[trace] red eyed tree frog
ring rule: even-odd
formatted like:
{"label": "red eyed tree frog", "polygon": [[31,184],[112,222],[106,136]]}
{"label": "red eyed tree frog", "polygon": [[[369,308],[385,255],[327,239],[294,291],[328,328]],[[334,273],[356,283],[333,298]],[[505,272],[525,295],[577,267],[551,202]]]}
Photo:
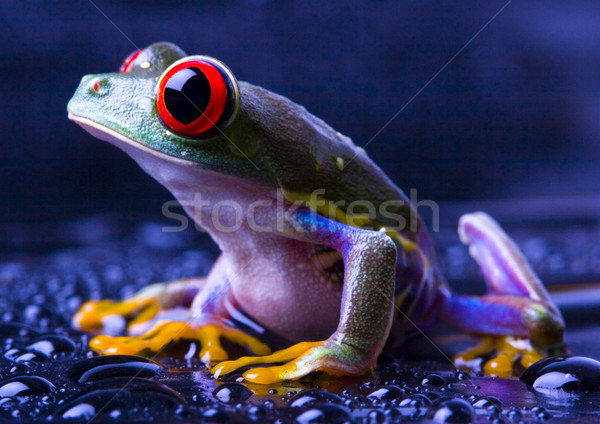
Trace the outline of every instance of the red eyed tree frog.
{"label": "red eyed tree frog", "polygon": [[[170,342],[179,339],[199,340],[201,358],[216,376],[256,364],[243,374],[247,381],[267,383],[299,378],[319,369],[332,374],[360,375],[373,367],[390,334],[403,335],[441,320],[467,332],[483,336],[483,342],[456,359],[463,362],[495,352],[484,371],[498,375],[510,375],[518,361],[526,367],[563,343],[564,323],[559,311],[517,247],[492,218],[481,212],[462,216],[458,234],[482,269],[489,291],[484,297],[452,294],[440,271],[429,232],[402,191],[350,140],[294,102],[258,86],[239,81],[223,63],[208,56],[188,56],[174,44],[160,42],[134,53],[123,63],[120,72],[84,76],[68,107],[69,117],[94,136],[120,147],[179,200],[191,217],[209,233],[223,251],[208,276],[154,284],[124,301],[87,301],[73,318],[75,328],[100,332],[108,315],[121,315],[127,322],[128,336],[97,335],[89,345],[104,354],[136,354],[159,351]],[[287,342],[288,347],[273,353],[265,341],[230,325],[239,310]],[[254,356],[230,359],[220,340],[224,339],[249,349]]]}

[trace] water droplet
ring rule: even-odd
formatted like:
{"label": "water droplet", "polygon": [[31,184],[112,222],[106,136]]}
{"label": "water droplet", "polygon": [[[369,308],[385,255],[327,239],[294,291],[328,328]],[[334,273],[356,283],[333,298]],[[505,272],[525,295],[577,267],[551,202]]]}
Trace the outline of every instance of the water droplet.
{"label": "water droplet", "polygon": [[233,383],[224,383],[218,387],[213,391],[213,396],[220,401],[224,403],[236,403],[244,401],[250,397],[252,393],[247,387],[242,384],[238,383]]}
{"label": "water droplet", "polygon": [[50,405],[54,400],[53,396],[47,395],[45,396],[44,396],[40,399],[42,404],[46,405]]}
{"label": "water droplet", "polygon": [[346,410],[339,406],[333,405],[315,405],[314,407],[303,412],[295,418],[295,422],[299,424],[321,423],[338,424],[349,422],[351,421],[351,417]]}
{"label": "water droplet", "polygon": [[55,387],[51,382],[41,377],[35,376],[17,376],[0,382],[0,397],[11,396],[26,396],[46,394],[51,392]]}
{"label": "water droplet", "polygon": [[478,397],[478,396],[474,399],[470,399],[473,407],[477,409],[485,410],[491,414],[498,413],[502,413],[502,403],[499,399],[492,397]]}
{"label": "water droplet", "polygon": [[302,391],[297,394],[289,401],[289,405],[294,408],[299,408],[311,406],[317,403],[323,403],[343,405],[344,401],[341,397],[335,394],[325,390],[317,389],[308,389]]}
{"label": "water droplet", "polygon": [[202,416],[206,422],[211,423],[229,423],[229,416],[227,412],[223,410],[215,408],[210,408],[203,411]]}
{"label": "water droplet", "polygon": [[374,410],[369,412],[367,419],[369,424],[381,424],[385,423],[387,419],[386,414],[385,416],[383,412],[376,410]]}
{"label": "water droplet", "polygon": [[367,395],[367,399],[368,398],[372,400],[374,399],[381,400],[389,400],[396,399],[404,394],[402,390],[398,387],[394,385],[388,385],[382,387],[376,388],[374,391]]}
{"label": "water droplet", "polygon": [[522,416],[521,412],[515,407],[511,407],[509,411],[507,412],[507,416],[511,421],[512,422],[518,422],[520,419],[521,421]]}
{"label": "water droplet", "polygon": [[57,414],[62,417],[89,419],[97,414],[114,414],[115,409],[121,413],[120,418],[127,417],[130,411],[143,409],[157,414],[165,411],[174,409],[186,401],[177,392],[164,384],[154,381],[140,378],[116,377],[95,382],[87,386],[73,397],[69,399],[57,410]]}
{"label": "water droplet", "polygon": [[13,362],[18,363],[40,363],[47,362],[49,358],[46,356],[37,352],[24,350],[24,349],[13,348],[8,350],[4,355],[5,358]]}
{"label": "water droplet", "polygon": [[372,382],[371,381],[363,383],[360,387],[362,390],[366,390],[373,389],[375,386],[376,385]]}
{"label": "water droplet", "polygon": [[364,396],[360,394],[356,394],[358,395],[353,396],[351,400],[351,404],[355,407],[365,407],[370,406],[370,401]]}
{"label": "water droplet", "polygon": [[255,405],[249,408],[247,412],[249,416],[250,417],[254,420],[261,420],[265,418],[266,414],[266,413],[265,409],[259,406]]}
{"label": "water droplet", "polygon": [[422,386],[432,386],[436,387],[443,386],[446,382],[444,378],[438,375],[434,374],[430,374],[422,379],[420,383],[421,383]]}
{"label": "water droplet", "polygon": [[438,409],[432,412],[432,418],[434,422],[447,423],[469,423],[473,421],[475,415],[473,409],[469,403],[462,399],[454,398],[456,399],[446,400],[441,403]]}
{"label": "water droplet", "polygon": [[600,362],[590,358],[578,356],[570,356],[564,355],[543,359],[530,366],[521,376],[521,380],[537,391],[543,393],[550,394],[554,391],[559,390],[572,393],[577,393],[600,390]]}
{"label": "water droplet", "polygon": [[96,415],[97,411],[93,405],[86,403],[81,403],[76,405],[75,405],[64,412],[62,415],[63,418],[76,419],[83,419],[88,420],[92,418]]}
{"label": "water droplet", "polygon": [[0,398],[0,408],[4,409],[5,410],[11,410],[15,408],[20,404],[19,400],[15,397],[4,397]]}
{"label": "water droplet", "polygon": [[272,401],[271,400],[267,400],[263,403],[263,407],[268,409],[272,409],[276,408],[276,404]]}
{"label": "water droplet", "polygon": [[401,401],[399,404],[400,407],[410,407],[421,408],[427,406],[431,404],[431,400],[427,396],[419,394],[415,394],[409,396]]}
{"label": "water droplet", "polygon": [[38,352],[48,357],[50,357],[62,353],[69,353],[75,351],[75,343],[70,339],[64,336],[56,335],[46,335],[35,340],[25,348],[28,350]]}
{"label": "water droplet", "polygon": [[112,411],[108,414],[112,419],[117,419],[121,417],[122,413],[120,410],[116,409]]}
{"label": "water droplet", "polygon": [[488,407],[490,404],[490,402],[483,398],[484,399],[480,399],[473,403],[473,407],[478,409],[482,409]]}
{"label": "water droplet", "polygon": [[23,311],[23,318],[26,323],[38,326],[44,328],[48,327],[49,321],[54,318],[53,314],[50,310],[45,307],[36,304],[32,304],[26,306]]}
{"label": "water droplet", "polygon": [[535,416],[540,420],[547,420],[551,418],[552,416],[553,415],[546,411],[542,411],[544,412],[540,412]]}
{"label": "water droplet", "polygon": [[158,371],[164,368],[160,363],[145,358],[127,355],[110,355],[89,358],[78,361],[66,370],[66,375],[73,380],[82,384],[97,381],[114,377],[127,377],[150,378],[158,376]]}
{"label": "water droplet", "polygon": [[12,375],[18,375],[25,374],[29,371],[29,367],[26,364],[20,363],[18,364],[17,364],[12,367],[11,368],[9,372]]}

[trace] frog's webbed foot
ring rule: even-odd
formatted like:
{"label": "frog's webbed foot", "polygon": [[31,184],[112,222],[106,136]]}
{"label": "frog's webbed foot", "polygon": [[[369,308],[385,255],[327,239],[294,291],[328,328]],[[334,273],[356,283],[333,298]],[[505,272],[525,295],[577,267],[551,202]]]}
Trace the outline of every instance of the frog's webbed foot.
{"label": "frog's webbed foot", "polygon": [[221,324],[200,324],[196,322],[169,322],[159,321],[155,327],[143,335],[135,337],[124,336],[120,337],[113,337],[101,335],[94,338],[89,342],[91,348],[104,354],[119,354],[138,355],[150,352],[159,353],[171,342],[175,342],[181,339],[199,341],[201,345],[200,358],[206,364],[215,361],[222,361],[228,359],[228,354],[221,344],[221,338],[247,348],[256,355],[266,355],[271,352],[270,348],[254,337],[237,330]]}
{"label": "frog's webbed foot", "polygon": [[159,297],[163,292],[164,288],[164,284],[159,283],[149,286],[135,295],[122,301],[103,300],[97,301],[94,300],[85,302],[74,316],[72,320],[73,326],[78,329],[89,332],[98,332],[104,329],[107,320],[112,316],[122,317],[127,322],[128,326],[134,326],[140,323],[150,320],[155,317],[160,310]]}
{"label": "frog's webbed foot", "polygon": [[104,332],[114,335],[119,334],[123,329],[123,325],[114,325],[120,321],[126,325],[129,335],[140,335],[154,327],[157,322],[166,320],[171,321],[180,320],[172,316],[182,315],[178,311],[183,308],[188,309],[195,296],[205,284],[205,277],[195,277],[164,283],[156,283],[148,286],[132,296],[120,301],[105,300],[85,302],[74,316],[72,322],[74,327],[81,330],[94,333]]}
{"label": "frog's webbed foot", "polygon": [[481,371],[485,374],[505,378],[513,376],[518,377],[527,368],[534,363],[550,355],[555,355],[566,352],[566,346],[552,349],[540,346],[536,346],[528,339],[509,336],[483,336],[477,345],[462,352],[454,356],[453,360],[457,367],[477,371]]}
{"label": "frog's webbed foot", "polygon": [[284,380],[296,380],[315,371],[324,371],[333,375],[360,375],[367,371],[372,365],[368,357],[349,345],[336,343],[330,340],[312,342],[302,342],[267,356],[243,357],[236,360],[222,362],[212,368],[211,372],[217,377],[247,366],[261,364],[282,364],[265,367],[252,368],[242,373],[245,380],[260,384],[270,384],[280,382]]}

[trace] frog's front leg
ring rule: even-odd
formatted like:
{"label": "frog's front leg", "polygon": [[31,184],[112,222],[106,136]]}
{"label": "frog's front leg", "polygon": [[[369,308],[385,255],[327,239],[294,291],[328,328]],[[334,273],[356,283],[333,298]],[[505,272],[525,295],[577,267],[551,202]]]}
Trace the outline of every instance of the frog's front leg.
{"label": "frog's front leg", "polygon": [[283,380],[296,379],[318,370],[324,370],[332,374],[360,375],[373,367],[385,343],[391,326],[393,314],[393,298],[397,249],[392,240],[383,232],[362,230],[323,217],[306,209],[295,214],[291,225],[285,235],[301,240],[328,246],[341,252],[344,262],[344,279],[340,318],[337,329],[327,340],[314,342],[302,342],[268,356],[260,357],[244,357],[234,361],[226,361],[213,368],[213,373],[218,376],[249,365],[283,363],[282,365],[250,369],[243,374],[245,379],[253,382],[267,384]]}
{"label": "frog's front leg", "polygon": [[221,361],[228,358],[227,352],[222,348],[220,339],[224,338],[234,343],[248,348],[255,354],[270,354],[270,348],[255,338],[227,325],[229,315],[226,304],[230,293],[230,284],[222,256],[215,264],[208,277],[176,281],[171,283],[151,285],[132,297],[121,302],[101,301],[84,305],[74,318],[75,325],[90,324],[94,318],[101,324],[100,316],[108,314],[122,314],[128,318],[137,315],[128,325],[129,336],[112,337],[105,335],[97,336],[90,341],[90,348],[105,354],[143,354],[147,352],[160,352],[168,343],[182,339],[199,341],[201,346],[200,357],[207,364],[213,361]]}
{"label": "frog's front leg", "polygon": [[551,348],[563,347],[564,322],[560,312],[539,279],[515,244],[493,219],[483,213],[473,213],[462,217],[459,224],[459,234],[463,242],[468,245],[471,256],[479,263],[487,283],[489,294],[482,296],[469,296],[453,295],[448,299],[444,312],[444,318],[463,330],[484,336],[482,343],[471,350],[458,355],[455,359],[458,365],[479,362],[483,359],[489,359],[483,368],[485,373],[504,377],[513,375],[517,362],[524,368],[548,355]]}

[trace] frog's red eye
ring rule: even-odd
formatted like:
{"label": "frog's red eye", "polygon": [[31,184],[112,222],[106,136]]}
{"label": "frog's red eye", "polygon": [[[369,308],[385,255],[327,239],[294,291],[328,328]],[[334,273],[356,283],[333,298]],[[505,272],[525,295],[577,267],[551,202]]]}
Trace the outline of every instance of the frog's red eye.
{"label": "frog's red eye", "polygon": [[212,137],[217,129],[224,129],[233,119],[237,111],[239,103],[239,93],[236,81],[231,72],[224,64],[215,59],[204,56],[192,56],[175,63],[164,72],[159,81],[156,97],[157,111],[164,124],[173,131],[182,135],[195,138]]}
{"label": "frog's red eye", "polygon": [[142,50],[140,49],[130,53],[124,60],[121,64],[119,68],[119,72],[124,73],[130,72],[133,66],[133,64],[137,57],[138,57]]}

